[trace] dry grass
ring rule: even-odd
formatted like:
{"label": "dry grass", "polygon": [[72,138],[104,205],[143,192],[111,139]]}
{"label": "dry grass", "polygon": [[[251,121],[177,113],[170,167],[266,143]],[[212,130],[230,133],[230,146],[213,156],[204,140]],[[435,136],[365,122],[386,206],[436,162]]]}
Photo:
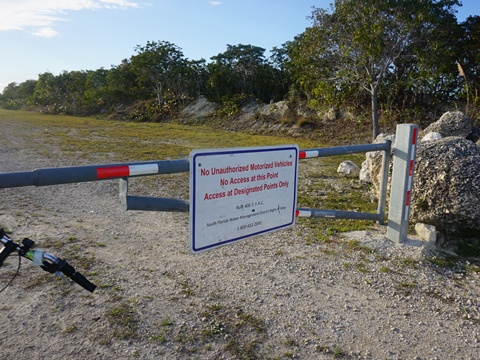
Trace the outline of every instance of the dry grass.
{"label": "dry grass", "polygon": [[[186,158],[192,150],[198,149],[297,144],[302,149],[325,147],[329,144],[312,140],[270,135],[255,135],[238,132],[225,131],[205,125],[196,126],[173,123],[139,123],[55,115],[48,115],[32,112],[0,110],[0,119],[12,119],[23,122],[27,126],[34,125],[43,129],[41,141],[38,145],[38,151],[49,148],[56,147],[67,155],[71,155],[83,164],[96,162],[97,157],[108,163]],[[331,157],[301,161],[299,173],[298,206],[323,209],[376,212],[376,204],[371,202],[368,194],[370,186],[362,185],[356,180],[342,178],[336,172],[339,163],[345,160],[351,160],[360,166],[365,154],[352,155]],[[311,226],[315,228],[316,240],[325,240],[340,232],[365,229],[370,227],[372,222],[362,221],[318,219]],[[188,174],[172,174],[163,178],[175,184],[169,189],[174,191],[174,196],[183,198],[188,197]],[[136,180],[148,186],[151,177]],[[324,124],[326,128],[331,128],[332,124]],[[52,146],[44,146],[45,142]],[[319,139],[325,138],[319,135]]]}

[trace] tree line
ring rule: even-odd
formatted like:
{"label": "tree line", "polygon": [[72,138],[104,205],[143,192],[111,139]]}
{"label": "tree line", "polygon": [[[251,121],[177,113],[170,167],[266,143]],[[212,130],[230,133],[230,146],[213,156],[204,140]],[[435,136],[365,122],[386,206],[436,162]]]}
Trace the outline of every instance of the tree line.
{"label": "tree line", "polygon": [[9,109],[30,108],[57,114],[89,115],[114,112],[117,108],[131,108],[126,117],[142,121],[159,121],[174,114],[182,106],[202,95],[219,104],[225,115],[234,112],[242,101],[251,98],[267,103],[273,101],[288,100],[291,105],[304,104],[314,111],[330,108],[351,108],[370,113],[374,138],[379,133],[379,115],[394,119],[406,120],[416,117],[432,117],[452,106],[466,106],[471,113],[480,107],[480,16],[471,16],[459,23],[455,17],[456,9],[462,4],[457,0],[367,0],[360,2],[353,0],[335,0],[329,9],[314,8],[310,16],[311,26],[293,39],[271,50],[267,58],[264,48],[252,45],[227,45],[226,51],[211,57],[210,61],[186,59],[180,47],[167,41],[153,41],[135,47],[133,56],[108,69],[77,71],[65,71],[57,75],[47,72],[39,75],[37,80],[9,84],[0,95],[0,106]]}
{"label": "tree line", "polygon": [[136,54],[129,59],[124,59],[120,65],[105,69],[78,71],[65,71],[58,75],[47,72],[39,75],[37,80],[29,80],[19,84],[11,83],[5,88],[0,98],[0,104],[6,109],[37,108],[45,112],[59,114],[88,115],[111,111],[120,106],[139,103],[145,105],[141,108],[154,117],[171,114],[176,108],[202,95],[217,103],[225,103],[233,99],[250,97],[264,102],[283,99],[287,91],[291,81],[284,70],[279,69],[275,63],[265,57],[265,49],[251,45],[227,45],[226,51],[211,58],[209,64],[204,60],[190,60],[185,57],[181,48],[167,41],[151,41],[144,45],[135,47]]}

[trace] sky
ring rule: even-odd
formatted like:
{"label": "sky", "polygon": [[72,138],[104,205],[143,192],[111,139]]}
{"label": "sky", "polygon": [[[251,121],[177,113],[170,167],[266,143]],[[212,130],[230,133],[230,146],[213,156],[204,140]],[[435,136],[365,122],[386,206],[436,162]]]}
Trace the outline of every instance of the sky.
{"label": "sky", "polygon": [[[11,82],[21,83],[29,79],[37,79],[39,74],[50,72],[57,75],[64,71],[109,69],[136,54],[135,47],[145,45],[149,41],[167,41],[181,48],[185,56],[192,60],[207,59],[225,51],[228,45],[247,44],[262,47],[268,51],[285,43],[304,31],[311,23],[308,17],[314,7],[328,9],[332,0],[100,0],[0,0],[0,92]],[[461,22],[470,15],[480,15],[479,0],[462,0],[463,6],[458,9],[457,17]]]}

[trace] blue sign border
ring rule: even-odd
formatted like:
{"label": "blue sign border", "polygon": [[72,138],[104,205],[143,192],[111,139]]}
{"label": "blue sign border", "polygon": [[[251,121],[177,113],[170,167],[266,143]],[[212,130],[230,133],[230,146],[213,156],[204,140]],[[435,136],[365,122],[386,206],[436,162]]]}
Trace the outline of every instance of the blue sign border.
{"label": "blue sign border", "polygon": [[190,162],[193,188],[192,192],[190,208],[192,213],[190,226],[191,230],[195,229],[195,210],[196,189],[195,185],[197,180],[196,163],[196,158],[200,156],[209,156],[235,154],[283,151],[294,150],[295,152],[295,156],[294,191],[293,207],[292,211],[291,222],[275,227],[267,229],[254,233],[237,237],[206,246],[198,248],[195,245],[195,234],[192,230],[191,239],[191,251],[195,253],[199,252],[245,239],[267,233],[280,230],[294,225],[295,220],[297,197],[298,167],[298,162],[299,150],[297,146],[290,145],[285,147],[270,147],[246,149],[232,149],[215,151],[195,152]]}

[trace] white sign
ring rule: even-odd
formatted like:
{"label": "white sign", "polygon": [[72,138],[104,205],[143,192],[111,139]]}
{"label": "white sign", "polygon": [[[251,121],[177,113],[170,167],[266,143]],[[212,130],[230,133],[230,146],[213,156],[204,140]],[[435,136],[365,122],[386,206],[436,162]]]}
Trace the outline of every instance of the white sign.
{"label": "white sign", "polygon": [[192,151],[190,158],[190,234],[192,252],[197,252],[243,239],[292,226],[295,220],[298,156],[298,145],[286,146],[207,150]]}

